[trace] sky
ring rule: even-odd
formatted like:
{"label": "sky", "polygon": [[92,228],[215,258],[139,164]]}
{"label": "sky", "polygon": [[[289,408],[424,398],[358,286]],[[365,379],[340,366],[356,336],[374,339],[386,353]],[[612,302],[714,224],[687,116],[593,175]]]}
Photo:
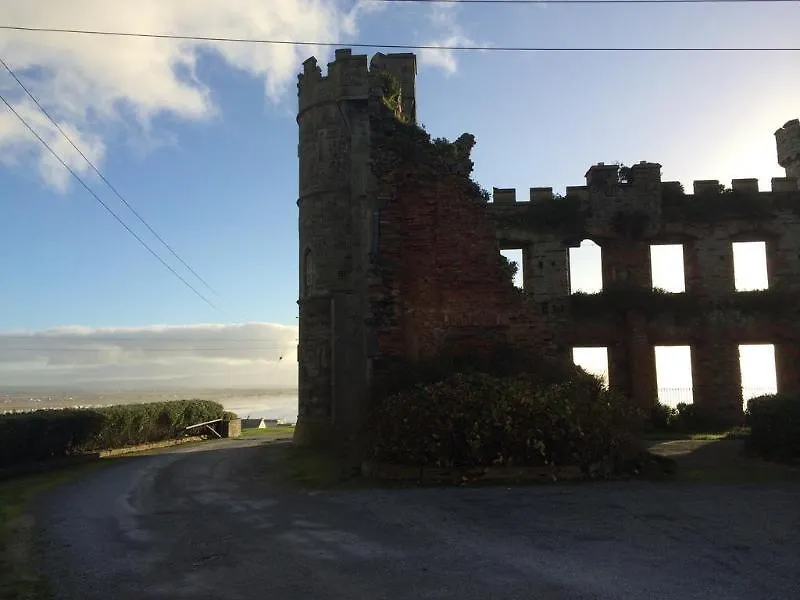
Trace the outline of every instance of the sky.
{"label": "sky", "polygon": [[[212,289],[195,279],[105,186],[4,70],[0,69],[0,92],[105,203],[218,309],[203,302],[129,235],[2,105],[0,109],[0,380],[9,385],[117,380],[279,385],[296,380],[297,236],[296,73],[312,54],[324,65],[332,58],[333,48],[106,37],[1,30],[0,55],[106,178]],[[594,163],[656,161],[663,165],[663,180],[679,180],[690,190],[692,180],[758,177],[762,191],[782,171],[776,164],[774,130],[800,114],[800,53],[524,52],[420,50],[417,95],[419,120],[436,136],[476,135],[475,178],[485,187],[513,187],[525,198],[528,187],[582,185],[584,172]],[[793,3],[678,5],[440,5],[404,2],[289,0],[74,0],[69,2],[0,0],[1,25],[333,42],[378,44],[361,52],[381,51],[380,44],[589,47],[640,46],[796,46],[800,12]],[[573,268],[592,285],[591,250]]]}

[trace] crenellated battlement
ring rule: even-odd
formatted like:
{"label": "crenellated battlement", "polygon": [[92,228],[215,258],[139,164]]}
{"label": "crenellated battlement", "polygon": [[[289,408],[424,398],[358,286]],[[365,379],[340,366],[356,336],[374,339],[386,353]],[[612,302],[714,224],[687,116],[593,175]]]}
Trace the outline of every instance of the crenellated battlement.
{"label": "crenellated battlement", "polygon": [[[663,196],[673,196],[677,194],[702,197],[722,193],[725,187],[717,180],[693,180],[691,193],[684,192],[682,184],[676,181],[661,181],[660,166],[656,163],[643,162],[624,170],[617,165],[596,164],[586,172],[586,185],[574,186],[566,186],[564,196],[587,201],[599,191],[608,196],[641,192],[656,192]],[[763,195],[766,201],[770,193],[798,192],[798,177],[776,177],[770,179],[770,191],[760,192],[758,178],[738,178],[732,180],[729,190],[740,193]],[[530,187],[527,199],[517,195],[517,190],[513,188],[495,188],[492,195],[494,204],[504,205],[529,202],[534,203],[542,203],[553,201],[556,196],[552,187]]]}
{"label": "crenellated battlement", "polygon": [[402,91],[404,113],[415,119],[415,90],[416,60],[415,55],[409,53],[375,54],[370,62],[366,54],[353,55],[351,49],[336,49],[335,60],[327,64],[327,74],[324,74],[315,57],[308,58],[303,64],[303,72],[298,75],[299,118],[305,110],[317,105],[335,101],[350,100],[368,100],[375,80],[371,76],[377,71],[385,71],[390,73],[399,81]]}
{"label": "crenellated battlement", "polygon": [[341,99],[369,99],[369,78],[368,57],[364,55],[353,55],[350,49],[336,49],[335,54],[335,60],[327,64],[327,74],[323,75],[322,70],[313,56],[303,63],[303,72],[298,75],[299,115],[312,106]]}

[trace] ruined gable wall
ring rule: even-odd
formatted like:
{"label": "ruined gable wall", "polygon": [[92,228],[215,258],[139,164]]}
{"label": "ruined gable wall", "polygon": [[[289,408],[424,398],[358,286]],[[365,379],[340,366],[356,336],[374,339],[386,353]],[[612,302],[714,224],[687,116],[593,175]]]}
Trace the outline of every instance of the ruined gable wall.
{"label": "ruined gable wall", "polygon": [[782,127],[775,132],[778,163],[786,170],[786,176],[800,179],[800,120],[794,119],[789,121]]}
{"label": "ruined gable wall", "polygon": [[[447,355],[471,354],[488,358],[507,342],[520,352],[546,353],[550,350],[543,320],[513,285],[503,267],[493,226],[488,216],[487,204],[468,175],[471,168],[467,148],[461,156],[452,156],[450,164],[438,162],[425,148],[426,136],[413,126],[392,121],[384,116],[373,121],[373,172],[377,174],[380,211],[375,275],[370,291],[377,345],[377,356],[387,362],[426,359]],[[410,136],[405,142],[398,142],[398,136]]]}

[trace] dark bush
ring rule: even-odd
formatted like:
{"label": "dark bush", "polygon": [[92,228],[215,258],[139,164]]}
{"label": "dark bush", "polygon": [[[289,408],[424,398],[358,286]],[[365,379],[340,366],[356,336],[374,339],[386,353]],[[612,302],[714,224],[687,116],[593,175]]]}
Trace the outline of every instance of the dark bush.
{"label": "dark bush", "polygon": [[186,426],[223,417],[223,407],[219,403],[201,400],[184,400],[180,401],[115,406],[93,409],[46,410],[0,416],[0,468],[26,463],[178,438],[183,435]]}
{"label": "dark bush", "polygon": [[509,344],[498,344],[488,356],[469,353],[459,353],[459,348],[450,348],[449,352],[428,360],[404,361],[394,361],[384,369],[379,378],[379,383],[373,391],[374,397],[383,398],[424,385],[437,383],[457,373],[468,374],[482,373],[501,378],[522,376],[532,383],[542,385],[554,384],[571,379],[591,377],[584,370],[570,362],[561,362],[547,359],[536,353],[520,351]]}
{"label": "dark bush", "polygon": [[722,425],[716,422],[693,404],[679,403],[674,408],[663,404],[657,403],[651,412],[648,429],[659,432],[688,434],[689,433],[711,433],[727,429],[730,425]]}
{"label": "dark bush", "polygon": [[750,399],[747,406],[746,417],[746,423],[750,428],[750,434],[747,440],[747,447],[765,459],[787,462],[800,460],[800,394],[774,394]]}
{"label": "dark bush", "polygon": [[540,378],[523,375],[499,376],[478,373],[453,375],[439,382],[420,384],[388,397],[372,412],[369,426],[372,458],[382,463],[463,468],[501,464],[522,466],[579,465],[587,470],[595,463],[626,460],[634,453],[642,416],[629,401],[608,391],[597,378],[577,369],[573,375],[556,383],[542,382]]}
{"label": "dark bush", "polygon": [[675,429],[677,424],[679,414],[677,409],[661,403],[657,403],[652,410],[649,423],[649,428],[656,431],[671,431]]}

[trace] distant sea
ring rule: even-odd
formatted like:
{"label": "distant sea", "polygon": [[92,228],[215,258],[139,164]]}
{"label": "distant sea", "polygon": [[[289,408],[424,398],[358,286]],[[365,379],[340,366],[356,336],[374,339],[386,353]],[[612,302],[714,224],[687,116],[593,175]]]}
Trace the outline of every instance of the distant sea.
{"label": "distant sea", "polygon": [[236,396],[225,398],[219,400],[227,410],[235,413],[242,418],[260,418],[279,419],[287,423],[296,423],[298,411],[298,398],[296,393],[291,395],[283,394],[267,394],[256,396]]}
{"label": "distant sea", "polygon": [[70,390],[16,389],[14,390],[0,390],[0,413],[59,408],[79,408],[196,398],[220,402],[226,410],[236,413],[241,418],[259,418],[278,419],[288,423],[296,423],[298,411],[298,398],[296,390],[274,389],[222,389],[138,390],[134,389],[118,390]]}

